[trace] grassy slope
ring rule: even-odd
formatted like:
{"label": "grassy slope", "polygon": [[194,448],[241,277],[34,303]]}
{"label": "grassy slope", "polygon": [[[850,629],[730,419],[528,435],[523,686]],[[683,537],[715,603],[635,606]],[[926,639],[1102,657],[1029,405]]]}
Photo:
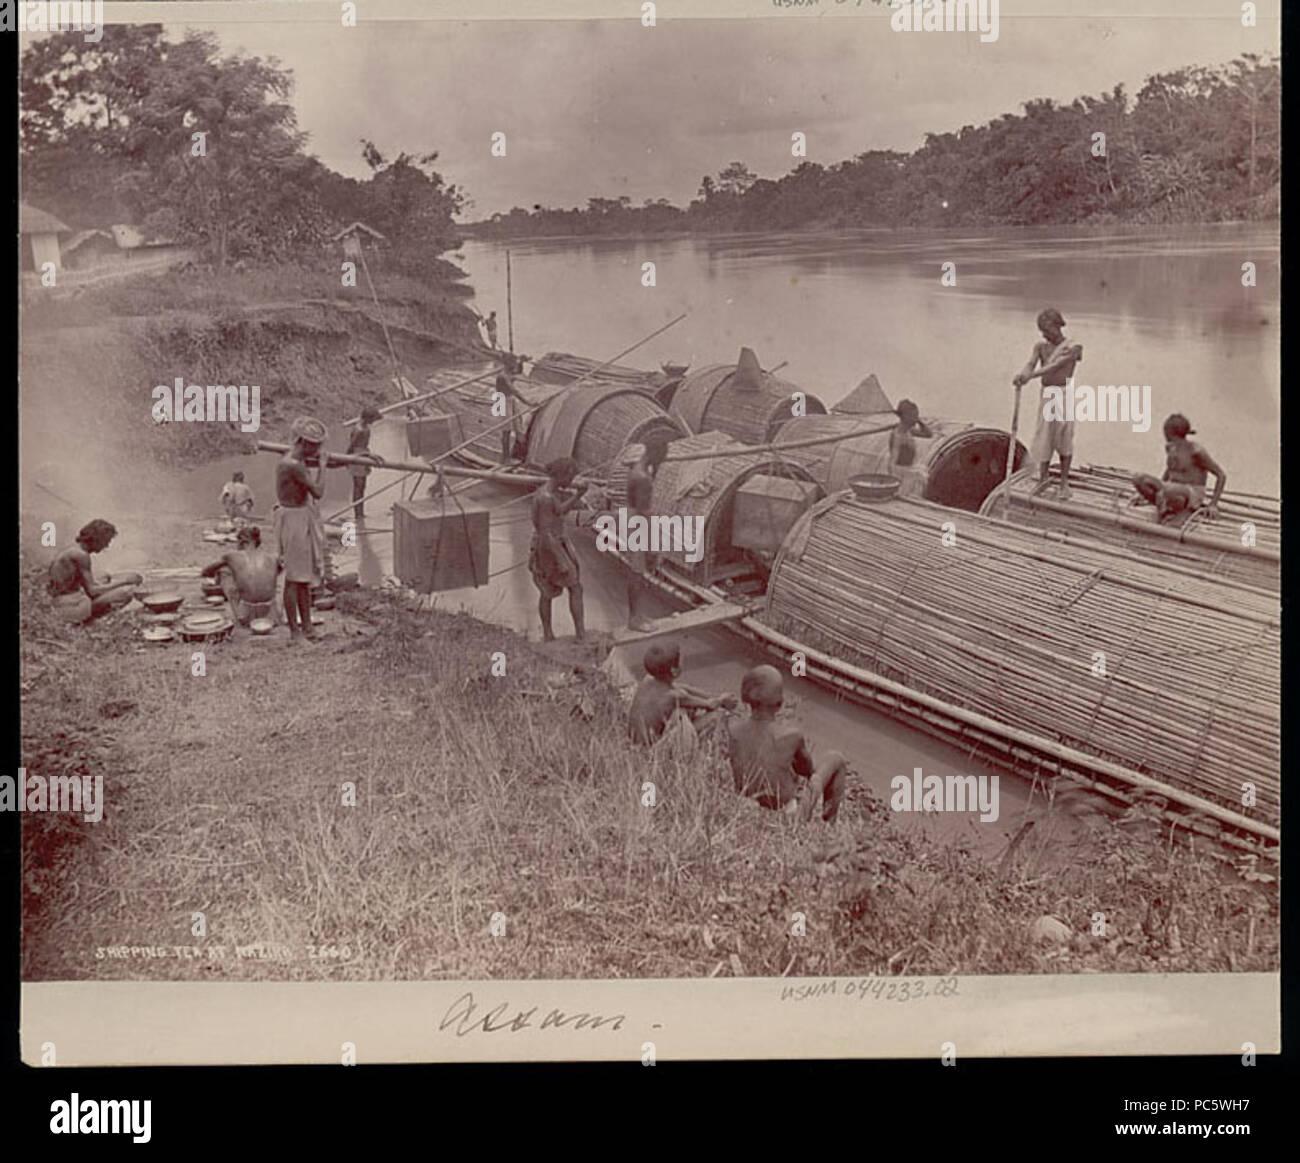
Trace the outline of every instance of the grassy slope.
{"label": "grassy slope", "polygon": [[[108,809],[100,824],[49,816],[24,818],[25,978],[148,978],[213,980],[726,975],[1274,969],[1277,965],[1277,886],[1245,879],[1215,850],[1169,846],[1158,828],[1109,825],[1074,850],[1028,840],[1005,876],[972,852],[923,844],[896,828],[879,803],[855,794],[836,829],[791,823],[735,796],[715,756],[679,763],[628,747],[618,697],[594,668],[555,689],[556,657],[467,617],[408,612],[386,594],[349,595],[328,644],[290,653],[280,639],[239,641],[210,650],[206,678],[189,675],[189,650],[139,648],[126,617],[78,631],[53,623],[30,570],[24,579],[24,760],[30,772],[103,771]],[[97,946],[226,945],[225,959],[95,960]],[[1077,934],[1069,946],[1035,944],[1027,927],[1045,912],[1061,916]],[[292,947],[292,961],[237,959],[232,947],[257,942]],[[1088,936],[1093,911],[1104,910],[1115,931],[1108,940]],[[349,957],[310,958],[308,946],[348,946]],[[492,651],[507,652],[507,676],[488,675]],[[206,913],[207,939],[190,937],[192,911]],[[342,782],[356,783],[357,807],[340,806]],[[657,806],[641,805],[643,782],[657,785]],[[807,936],[791,936],[793,913],[806,914]],[[490,936],[491,916],[505,913],[506,936]]]}

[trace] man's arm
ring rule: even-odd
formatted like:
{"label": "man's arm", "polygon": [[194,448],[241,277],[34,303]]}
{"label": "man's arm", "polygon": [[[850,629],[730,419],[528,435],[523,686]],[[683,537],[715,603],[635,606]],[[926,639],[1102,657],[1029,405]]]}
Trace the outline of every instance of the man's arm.
{"label": "man's arm", "polygon": [[1030,358],[1021,370],[1013,379],[1014,386],[1021,386],[1029,379],[1040,357],[1040,352],[1039,345],[1036,344],[1031,352]]}
{"label": "man's arm", "polygon": [[1063,368],[1071,368],[1082,359],[1082,346],[1076,344],[1066,349],[1064,353],[1058,356],[1051,363],[1046,364],[1037,371],[1025,376],[1026,380],[1043,377],[1048,374]]}
{"label": "man's arm", "polygon": [[912,433],[918,437],[928,439],[934,437],[934,432],[927,427],[922,421],[918,420],[913,426]]}
{"label": "man's arm", "polygon": [[815,769],[811,753],[805,737],[800,733],[792,760],[792,768],[799,776],[805,779],[811,777]]}
{"label": "man's arm", "polygon": [[[295,461],[288,464],[287,471],[290,478],[302,484],[312,497],[318,500],[322,498],[324,490],[322,485],[318,483],[320,472],[309,473],[304,465]],[[328,454],[322,452],[321,469],[328,467]]]}
{"label": "man's arm", "polygon": [[1216,515],[1217,507],[1226,485],[1226,473],[1206,451],[1198,447],[1194,455],[1194,462],[1200,467],[1215,476],[1215,486],[1212,498],[1208,506],[1211,511],[1211,515]]}
{"label": "man's arm", "polygon": [[224,555],[221,559],[203,568],[200,574],[201,577],[214,577],[218,575],[221,569],[227,567],[228,563]]}
{"label": "man's arm", "polygon": [[589,487],[587,483],[583,482],[577,486],[570,498],[562,502],[557,501],[557,512],[562,515],[578,507],[581,503],[584,495]]}

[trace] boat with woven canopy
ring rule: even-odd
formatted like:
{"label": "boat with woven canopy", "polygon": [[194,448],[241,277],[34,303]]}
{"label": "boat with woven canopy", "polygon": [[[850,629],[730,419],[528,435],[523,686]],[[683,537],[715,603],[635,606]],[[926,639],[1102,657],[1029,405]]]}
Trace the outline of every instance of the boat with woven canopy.
{"label": "boat with woven canopy", "polygon": [[802,401],[802,410],[810,415],[825,415],[828,409],[817,397],[804,391],[797,385],[762,370],[753,352],[745,347],[736,364],[712,365],[686,375],[672,397],[670,411],[693,433],[720,431],[743,443],[762,444],[770,442],[781,424],[793,416],[797,398]]}
{"label": "boat with woven canopy", "polygon": [[1000,488],[989,495],[980,511],[1022,524],[1113,544],[1161,563],[1179,566],[1276,592],[1280,590],[1280,500],[1262,496],[1224,492],[1214,519],[1201,509],[1178,526],[1158,523],[1155,509],[1141,500],[1131,483],[1132,473],[1116,467],[1091,465],[1070,469],[1071,500],[1064,504],[1055,497],[1060,478],[1054,474],[1046,483],[1039,480],[1036,471],[1027,470],[1012,476],[1008,494]]}

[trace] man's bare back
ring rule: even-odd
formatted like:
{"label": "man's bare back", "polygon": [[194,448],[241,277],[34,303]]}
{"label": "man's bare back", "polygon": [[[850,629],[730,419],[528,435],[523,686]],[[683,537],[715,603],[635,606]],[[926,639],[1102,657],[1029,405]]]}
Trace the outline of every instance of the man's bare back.
{"label": "man's bare back", "polygon": [[47,584],[50,594],[56,597],[81,592],[92,599],[97,596],[98,588],[94,582],[90,554],[78,544],[74,544],[59,554],[50,565]]}
{"label": "man's bare back", "polygon": [[730,724],[730,756],[735,787],[738,792],[758,798],[769,798],[776,806],[783,807],[799,798],[800,786],[797,776],[808,777],[814,768],[802,734],[797,728],[784,727],[769,719],[751,718]]}
{"label": "man's bare back", "polygon": [[241,598],[246,602],[263,603],[272,601],[275,596],[279,565],[277,553],[269,547],[259,547],[251,549],[231,551],[225,554],[222,560],[230,570]]}

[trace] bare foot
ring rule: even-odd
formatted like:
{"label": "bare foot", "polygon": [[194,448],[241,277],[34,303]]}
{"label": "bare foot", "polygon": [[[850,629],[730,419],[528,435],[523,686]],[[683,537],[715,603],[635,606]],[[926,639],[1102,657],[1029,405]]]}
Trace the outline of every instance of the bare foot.
{"label": "bare foot", "polygon": [[290,635],[287,645],[290,647],[298,647],[301,643],[301,635],[296,633]]}
{"label": "bare foot", "polygon": [[1064,483],[1059,486],[1058,493],[1058,497],[1060,501],[1065,502],[1070,501],[1072,494],[1069,485]]}

